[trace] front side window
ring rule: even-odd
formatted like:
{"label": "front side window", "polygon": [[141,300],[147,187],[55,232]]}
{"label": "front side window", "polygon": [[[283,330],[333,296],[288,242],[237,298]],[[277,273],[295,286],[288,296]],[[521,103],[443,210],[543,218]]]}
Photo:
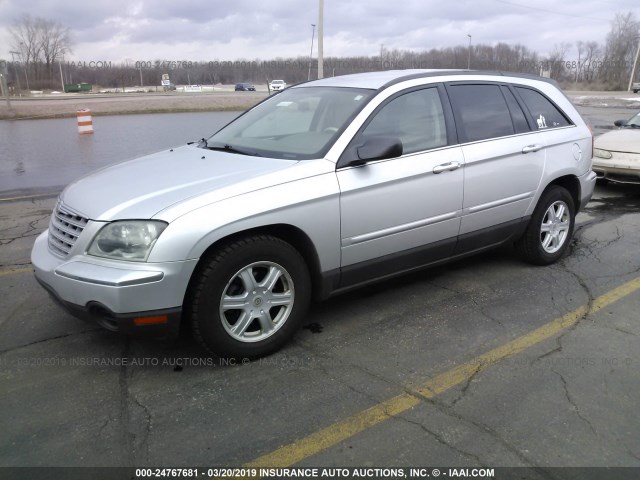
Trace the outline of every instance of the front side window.
{"label": "front side window", "polygon": [[434,87],[413,91],[394,98],[380,109],[362,133],[362,137],[381,136],[389,136],[398,137],[402,142],[404,154],[412,153],[445,146],[447,142],[446,130],[443,110],[437,88]]}
{"label": "front side window", "polygon": [[461,143],[471,142],[515,134],[514,127],[508,107],[499,85],[483,84],[472,84],[468,85],[452,85],[447,88],[454,112],[455,119]]}
{"label": "front side window", "polygon": [[208,139],[207,148],[226,150],[232,152],[274,158],[298,160],[321,158],[329,149],[339,135],[375,93],[374,90],[350,88],[328,87],[303,87],[287,89],[273,96],[238,118]]}
{"label": "front side window", "polygon": [[542,130],[550,128],[555,128],[567,126],[571,124],[564,115],[555,105],[539,92],[525,87],[516,87],[516,90],[533,116],[537,126],[538,130]]}

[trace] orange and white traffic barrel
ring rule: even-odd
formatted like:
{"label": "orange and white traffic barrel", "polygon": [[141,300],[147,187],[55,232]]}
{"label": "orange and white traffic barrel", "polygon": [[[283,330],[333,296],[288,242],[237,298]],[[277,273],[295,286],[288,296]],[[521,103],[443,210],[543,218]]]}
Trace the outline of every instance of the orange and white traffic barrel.
{"label": "orange and white traffic barrel", "polygon": [[93,134],[94,132],[92,121],[91,111],[88,109],[82,109],[76,111],[77,118],[78,134]]}

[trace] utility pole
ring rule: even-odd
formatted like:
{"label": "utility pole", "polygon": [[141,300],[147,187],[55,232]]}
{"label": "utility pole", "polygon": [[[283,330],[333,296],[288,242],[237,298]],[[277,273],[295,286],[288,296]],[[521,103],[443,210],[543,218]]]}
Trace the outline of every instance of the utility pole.
{"label": "utility pole", "polygon": [[383,53],[383,49],[384,45],[382,43],[380,46],[380,70],[384,70]]}
{"label": "utility pole", "polygon": [[313,48],[315,29],[316,25],[315,24],[311,24],[312,28],[312,35],[311,46],[309,64],[308,81],[310,80],[311,74],[312,62],[313,52]]}
{"label": "utility pole", "polygon": [[471,51],[471,44],[472,36],[469,34],[466,35],[469,37],[468,58],[468,65],[467,70],[470,70]]}
{"label": "utility pole", "polygon": [[318,42],[318,79],[323,79],[323,20],[324,0],[319,0],[319,9],[318,32],[319,37]]}

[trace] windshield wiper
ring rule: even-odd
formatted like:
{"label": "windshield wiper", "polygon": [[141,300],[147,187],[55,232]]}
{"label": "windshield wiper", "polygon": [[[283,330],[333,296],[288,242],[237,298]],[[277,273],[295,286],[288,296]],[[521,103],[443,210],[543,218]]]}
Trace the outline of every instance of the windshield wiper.
{"label": "windshield wiper", "polygon": [[209,146],[206,140],[203,139],[204,143],[202,144],[202,148],[206,148],[210,150],[221,151],[225,151],[227,152],[250,156],[262,156],[256,152],[252,152],[241,149],[236,148],[228,144],[224,144],[223,146]]}

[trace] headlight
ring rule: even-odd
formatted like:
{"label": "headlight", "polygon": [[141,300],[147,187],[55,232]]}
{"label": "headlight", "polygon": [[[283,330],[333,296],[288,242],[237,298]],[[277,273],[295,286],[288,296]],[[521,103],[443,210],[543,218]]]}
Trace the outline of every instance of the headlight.
{"label": "headlight", "polygon": [[613,154],[609,151],[601,149],[595,148],[594,151],[594,156],[600,158],[607,159],[611,159]]}
{"label": "headlight", "polygon": [[157,239],[167,226],[167,223],[159,221],[135,221],[116,221],[108,224],[101,229],[93,240],[88,250],[88,254],[96,256],[122,260],[137,261],[146,261],[151,250]]}

